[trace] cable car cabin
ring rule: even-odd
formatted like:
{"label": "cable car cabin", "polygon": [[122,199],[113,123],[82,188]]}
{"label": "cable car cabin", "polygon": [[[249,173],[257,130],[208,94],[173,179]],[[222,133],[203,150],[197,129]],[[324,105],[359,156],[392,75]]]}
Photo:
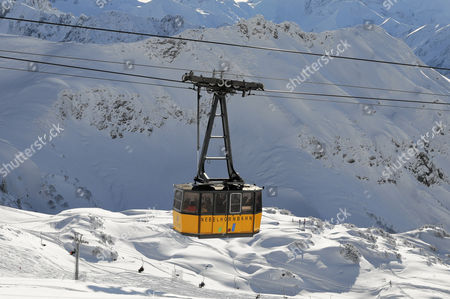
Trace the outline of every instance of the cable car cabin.
{"label": "cable car cabin", "polygon": [[[243,180],[234,168],[231,147],[230,132],[228,122],[226,95],[242,92],[242,97],[254,90],[264,90],[264,86],[260,83],[221,79],[213,77],[209,78],[194,75],[192,71],[182,77],[182,82],[192,82],[197,88],[197,152],[198,164],[197,175],[194,179],[195,184],[186,184],[174,185],[173,229],[184,235],[196,236],[200,238],[225,237],[241,237],[252,236],[260,231],[260,226],[262,214],[262,188],[252,185],[245,184]],[[201,153],[199,156],[200,142],[200,92],[202,88],[213,94],[207,127],[205,132]],[[219,160],[226,161],[228,178],[210,178],[205,172],[205,161]],[[224,156],[214,157],[208,156],[208,149],[212,139],[222,141],[224,146],[222,151]],[[214,121],[221,117],[222,135],[213,135]],[[217,110],[220,105],[220,112]]]}
{"label": "cable car cabin", "polygon": [[238,190],[233,190],[225,189],[224,184],[211,184],[200,190],[200,186],[191,184],[181,184],[179,185],[174,185],[175,189],[173,212],[173,228],[177,231],[185,235],[194,236],[201,238],[226,237],[241,237],[252,236],[259,232],[262,214],[262,188],[252,185],[245,184]]}

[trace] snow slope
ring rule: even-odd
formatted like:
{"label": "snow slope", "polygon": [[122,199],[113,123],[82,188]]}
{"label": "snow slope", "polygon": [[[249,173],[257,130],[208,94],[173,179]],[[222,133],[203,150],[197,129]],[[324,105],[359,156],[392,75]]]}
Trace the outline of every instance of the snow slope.
{"label": "snow slope", "polygon": [[[223,0],[191,0],[187,1],[173,0],[154,0],[145,2],[133,0],[123,1],[99,0],[80,1],[70,0],[18,0],[13,2],[5,1],[16,5],[7,5],[8,10],[3,12],[9,16],[22,17],[74,24],[162,34],[176,34],[186,29],[203,27],[212,28],[234,24],[241,19],[262,15],[267,19],[278,23],[289,21],[297,23],[303,30],[319,32],[357,26],[366,23],[380,25],[390,34],[403,40],[412,48],[417,56],[430,65],[449,67],[448,62],[450,47],[448,26],[450,18],[450,3],[445,0],[401,0],[395,1],[365,0],[251,0],[245,1]],[[80,31],[65,28],[57,30],[26,23],[19,24],[2,21],[0,25],[1,32],[28,35],[52,40],[103,43],[137,41],[139,37]],[[448,75],[446,71],[441,72]]]}
{"label": "snow slope", "polygon": [[[252,96],[230,98],[230,120],[236,168],[248,183],[277,187],[277,194],[266,194],[264,204],[288,209],[298,216],[311,216],[335,221],[340,209],[347,209],[351,215],[346,221],[362,226],[376,225],[391,231],[406,231],[427,224],[450,226],[449,165],[449,128],[447,112],[442,112],[369,106],[362,100],[354,100],[357,106]],[[190,182],[195,174],[195,92],[161,87],[77,78],[47,74],[1,70],[0,77],[2,109],[0,113],[2,141],[1,161],[6,164],[14,158],[14,154],[27,148],[55,124],[60,124],[65,130],[18,169],[4,179],[1,202],[6,205],[54,214],[68,208],[97,206],[114,211],[152,207],[171,209],[172,184]],[[116,61],[117,65],[56,59],[51,61],[121,71],[125,70],[122,62],[133,58],[136,63],[182,67],[210,71],[224,63],[229,65],[230,72],[292,79],[318,58],[313,57],[221,47],[212,47],[198,44],[151,39],[135,43],[103,45],[57,43],[31,38],[1,35],[1,43],[5,49]],[[259,17],[229,27],[187,31],[181,35],[186,37],[212,39],[222,38],[234,42],[318,52],[333,49],[345,39],[351,46],[344,54],[350,56],[409,62],[419,60],[404,43],[388,35],[380,28],[370,31],[359,27],[321,33],[305,33],[293,24],[274,24]],[[444,94],[449,92],[448,80],[435,71],[334,60],[309,79],[313,81],[351,84]],[[297,91],[448,102],[448,98],[343,87],[303,84]],[[387,181],[382,172],[423,135],[431,131],[437,121],[445,128],[422,149],[420,154],[407,163]],[[129,72],[180,79],[183,71],[137,67]],[[39,70],[85,75],[85,72],[40,65]],[[262,80],[268,89],[286,89],[287,81]],[[26,63],[2,60],[0,66],[27,69]],[[211,164],[209,174],[218,174],[221,165]],[[211,153],[219,155],[222,145],[212,145]],[[204,94],[202,106],[206,107],[210,95]],[[94,76],[109,77],[105,74],[89,73]],[[26,56],[35,60],[41,57]]]}
{"label": "snow slope", "polygon": [[[449,279],[450,235],[439,227],[430,226],[399,234],[390,234],[378,228],[359,228],[347,224],[335,226],[314,218],[300,218],[289,215],[287,211],[270,208],[264,209],[261,233],[252,238],[229,239],[225,240],[192,238],[179,235],[171,229],[171,212],[156,210],[130,210],[116,213],[98,209],[82,209],[68,210],[56,215],[47,215],[0,207],[1,216],[0,223],[0,298],[7,298],[83,298],[282,298],[349,298],[376,297],[445,298],[450,296]],[[74,258],[68,253],[74,249],[73,232],[82,233],[85,243],[80,246],[80,281],[73,282]],[[202,289],[198,287],[202,281],[206,284]],[[143,273],[136,271],[143,265]]]}

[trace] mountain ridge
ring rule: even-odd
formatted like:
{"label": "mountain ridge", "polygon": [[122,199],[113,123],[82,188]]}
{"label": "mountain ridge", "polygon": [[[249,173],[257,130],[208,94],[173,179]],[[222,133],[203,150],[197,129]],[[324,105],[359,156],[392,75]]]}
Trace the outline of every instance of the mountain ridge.
{"label": "mountain ridge", "polygon": [[[386,1],[370,0],[365,1],[329,0],[284,0],[284,5],[279,5],[278,0],[270,0],[239,2],[233,0],[219,1],[193,1],[155,0],[145,3],[134,1],[124,3],[120,2],[103,0],[99,3],[94,1],[74,2],[70,0],[17,0],[16,5],[11,4],[4,15],[60,22],[71,24],[102,27],[157,34],[176,35],[187,29],[202,28],[216,28],[226,25],[232,25],[240,20],[261,15],[267,19],[279,23],[286,21],[296,22],[304,31],[319,32],[357,26],[365,24],[370,28],[374,25],[380,25],[390,34],[405,41],[414,51],[416,55],[428,64],[439,67],[447,67],[445,58],[450,55],[449,27],[450,11],[449,3],[444,0],[429,0],[426,5],[421,0],[399,0],[386,5]],[[58,34],[48,35],[49,28],[36,25],[23,23],[19,25],[2,21],[0,25],[0,32],[33,36],[55,41],[99,43],[131,42],[143,39],[141,37],[91,32],[84,32],[74,29],[58,29]],[[415,31],[423,26],[427,26],[425,31]],[[442,70],[441,74],[448,75],[448,71]]]}
{"label": "mountain ridge", "polygon": [[[352,216],[348,221],[363,226],[377,225],[395,231],[402,231],[426,224],[449,226],[448,177],[449,161],[447,152],[449,131],[444,112],[379,107],[358,99],[353,105],[285,100],[267,96],[231,100],[229,109],[231,131],[237,169],[248,182],[278,188],[277,197],[265,195],[266,204],[288,209],[298,216],[307,215],[325,219],[335,218],[340,209],[347,209]],[[4,139],[14,146],[3,152],[2,161],[12,161],[15,152],[22,150],[54,124],[60,123],[65,133],[31,159],[28,171],[18,169],[6,178],[7,191],[24,207],[53,214],[68,208],[96,206],[117,211],[126,209],[153,206],[167,209],[171,207],[172,184],[190,181],[195,174],[195,94],[169,88],[111,82],[25,72],[2,72],[4,108],[2,112]],[[268,74],[286,78],[286,82],[269,80],[266,84],[267,89],[285,89],[289,77],[295,77],[301,69],[317,60],[312,57],[233,48],[211,46],[187,42],[173,43],[158,39],[105,45],[56,43],[34,39],[2,35],[2,39],[9,48],[92,58],[102,57],[118,62],[134,59],[135,63],[182,67],[188,69],[217,70],[224,62],[230,72],[251,75]],[[382,29],[367,30],[362,26],[320,33],[304,33],[297,25],[275,24],[259,16],[232,26],[184,31],[183,37],[206,39],[222,37],[236,43],[248,42],[269,47],[274,46],[320,52],[334,48],[341,40],[347,40],[351,46],[345,54],[357,57],[380,44],[385,48],[372,53],[381,59],[407,62],[418,60],[405,43],[389,35]],[[352,94],[382,98],[384,92],[332,86],[332,83],[346,81],[358,84],[424,92],[447,93],[448,81],[438,72],[390,65],[374,68],[366,62],[349,62],[335,60],[313,75],[310,80],[331,83],[324,86],[301,85],[300,89],[312,92]],[[388,180],[383,180],[382,173],[423,134],[430,132],[436,121],[444,121],[445,129]],[[152,69],[152,75],[179,79],[183,72],[164,69]],[[399,95],[393,92],[394,97],[430,101],[429,96],[420,94]],[[24,125],[30,126],[30,122],[38,124],[32,131],[19,134]],[[17,97],[27,104],[19,111],[15,105]],[[205,113],[210,98],[207,94],[201,104]],[[131,72],[146,73],[146,68],[136,66]],[[220,172],[221,167],[210,164],[212,174]],[[28,82],[26,89],[17,89],[17,82]],[[214,145],[210,150],[219,155],[221,147]],[[16,208],[19,203],[4,199]],[[121,63],[112,69],[123,71]],[[92,68],[92,62],[79,62]],[[51,71],[63,71],[52,66]],[[26,176],[31,185],[24,184]],[[69,73],[84,74],[80,70]],[[9,66],[22,66],[11,62]]]}

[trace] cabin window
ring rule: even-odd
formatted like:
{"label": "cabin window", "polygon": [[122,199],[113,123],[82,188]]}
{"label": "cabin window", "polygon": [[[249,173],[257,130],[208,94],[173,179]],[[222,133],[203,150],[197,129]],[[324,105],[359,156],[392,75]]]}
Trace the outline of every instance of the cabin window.
{"label": "cabin window", "polygon": [[225,193],[218,193],[216,194],[215,195],[215,214],[226,214],[227,206],[227,198]]}
{"label": "cabin window", "polygon": [[201,214],[211,214],[213,210],[213,194],[211,193],[202,193],[201,206]]}
{"label": "cabin window", "polygon": [[182,212],[185,213],[192,214],[196,214],[198,213],[199,193],[189,192],[184,192],[184,198],[182,206]]}
{"label": "cabin window", "polygon": [[242,212],[245,213],[253,213],[253,203],[254,205],[253,193],[248,192],[244,192],[242,198]]}
{"label": "cabin window", "polygon": [[232,193],[230,197],[230,213],[234,214],[242,212],[241,211],[241,206],[242,198],[242,194],[238,193]]}
{"label": "cabin window", "polygon": [[182,196],[182,192],[180,190],[176,190],[175,192],[174,199],[174,206],[173,206],[175,210],[180,211],[181,209]]}
{"label": "cabin window", "polygon": [[259,191],[254,194],[256,195],[255,202],[255,213],[261,213],[262,211],[262,196],[261,191]]}

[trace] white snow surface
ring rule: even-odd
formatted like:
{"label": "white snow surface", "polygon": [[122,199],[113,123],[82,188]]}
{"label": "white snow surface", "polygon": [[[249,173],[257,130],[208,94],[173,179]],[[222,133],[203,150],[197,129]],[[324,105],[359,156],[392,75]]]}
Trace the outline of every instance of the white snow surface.
{"label": "white snow surface", "polygon": [[[171,229],[172,212],[156,210],[133,210],[114,212],[91,208],[68,210],[56,215],[47,215],[4,207],[0,207],[1,217],[0,224],[0,298],[239,298],[448,298],[450,294],[449,278],[450,235],[440,227],[430,226],[398,234],[390,234],[378,228],[360,228],[347,224],[334,226],[315,218],[297,218],[284,210],[265,208],[260,233],[251,238],[227,239],[199,239],[180,235]],[[80,250],[80,281],[74,281],[75,258],[69,253],[75,248],[73,232],[82,233],[84,242]],[[137,273],[142,265],[145,271]],[[206,285],[199,289],[201,281]]]}
{"label": "white snow surface", "polygon": [[[277,187],[278,195],[265,194],[265,205],[289,209],[297,216],[311,216],[336,222],[339,211],[346,209],[350,216],[344,221],[365,227],[376,225],[392,232],[410,230],[426,224],[441,225],[450,229],[449,162],[449,113],[362,105],[363,100],[349,99],[358,105],[347,105],[253,96],[244,98],[233,96],[229,100],[231,134],[236,168],[248,183]],[[67,208],[99,207],[114,211],[153,207],[170,210],[172,203],[172,184],[191,182],[196,172],[195,133],[195,91],[126,83],[102,81],[23,71],[2,70],[0,76],[2,108],[0,112],[1,163],[9,163],[19,151],[23,151],[49,131],[53,124],[60,124],[64,131],[2,180],[0,202],[5,205],[48,213],[57,213]],[[137,42],[104,45],[50,42],[28,37],[0,35],[2,49],[109,60],[119,64],[96,63],[9,53],[5,55],[114,70],[124,72],[124,60],[131,59],[138,63],[211,71],[224,64],[229,66],[229,72],[283,78],[296,77],[303,68],[316,61],[315,57],[151,39]],[[186,31],[181,36],[208,39],[222,38],[233,42],[320,52],[335,48],[342,40],[351,45],[344,55],[407,62],[420,61],[406,44],[377,27],[371,31],[358,27],[320,33],[305,33],[292,23],[275,24],[257,17],[228,27]],[[309,80],[330,83],[341,83],[443,94],[449,94],[449,82],[444,76],[432,70],[334,60],[313,75]],[[295,91],[448,102],[448,98],[418,94],[408,94],[325,85],[302,84]],[[387,181],[383,177],[382,172],[423,135],[430,132],[437,121],[445,125],[441,133],[433,137],[418,157],[411,159]],[[40,71],[55,72],[139,81],[143,80],[42,65],[38,65]],[[132,73],[180,79],[183,72],[136,66]],[[287,81],[262,81],[268,89],[286,89]],[[0,66],[27,69],[26,63],[1,59]],[[210,175],[222,176],[223,165],[207,165]],[[202,132],[205,127],[205,108],[211,96],[205,93],[202,102],[203,111]],[[220,156],[222,144],[213,144],[209,152]]]}

